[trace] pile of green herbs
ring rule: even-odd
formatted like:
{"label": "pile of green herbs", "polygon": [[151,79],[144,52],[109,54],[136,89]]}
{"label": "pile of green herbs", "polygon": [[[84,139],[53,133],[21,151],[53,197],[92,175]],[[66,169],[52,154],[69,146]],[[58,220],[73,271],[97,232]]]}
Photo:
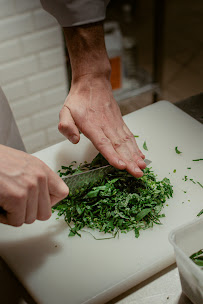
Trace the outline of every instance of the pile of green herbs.
{"label": "pile of green herbs", "polygon": [[[135,178],[127,172],[116,169],[107,175],[100,181],[93,185],[87,184],[76,194],[68,196],[57,205],[53,207],[53,211],[57,211],[59,216],[63,216],[70,229],[69,237],[76,235],[81,236],[80,231],[84,231],[84,228],[89,228],[93,230],[97,230],[104,233],[110,233],[114,238],[119,232],[126,233],[130,231],[134,231],[135,237],[139,237],[139,231],[153,227],[154,224],[161,224],[160,218],[165,216],[161,211],[167,199],[171,197],[173,193],[172,186],[168,178],[158,181],[156,176],[151,169],[147,167],[143,170],[145,174],[140,178]],[[104,160],[100,153],[91,163],[80,164],[77,168],[73,168],[74,163],[67,167],[63,166],[59,173],[60,176],[76,174],[84,171],[93,169],[106,164],[105,158]]]}

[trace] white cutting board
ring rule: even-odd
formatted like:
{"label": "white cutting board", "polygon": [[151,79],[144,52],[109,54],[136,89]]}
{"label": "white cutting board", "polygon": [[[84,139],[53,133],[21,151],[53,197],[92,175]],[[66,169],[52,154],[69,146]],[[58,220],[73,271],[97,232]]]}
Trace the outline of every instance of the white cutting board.
{"label": "white cutting board", "polygon": [[[155,226],[152,230],[141,231],[140,237],[136,240],[133,233],[121,235],[119,239],[114,239],[102,241],[96,241],[87,233],[82,233],[82,238],[77,237],[69,238],[67,226],[63,219],[55,220],[55,214],[46,222],[36,222],[31,225],[24,225],[19,228],[15,228],[0,224],[0,254],[38,303],[49,304],[104,303],[161,270],[174,262],[173,249],[168,240],[168,234],[174,228],[195,218],[197,214],[203,207],[203,189],[197,184],[181,179],[186,175],[203,184],[203,161],[193,163],[192,159],[203,158],[203,126],[198,122],[168,102],[162,101],[125,116],[125,121],[134,134],[139,135],[138,142],[141,148],[145,139],[149,150],[145,151],[146,157],[152,160],[152,166],[159,178],[169,177],[174,187],[174,197],[167,201],[168,205],[164,209],[166,217],[162,219],[163,226]],[[73,159],[81,162],[85,160],[89,161],[98,153],[86,138],[82,137],[79,145],[73,145],[67,141],[58,144],[34,154],[56,171],[63,165],[68,165]],[[179,155],[174,152],[176,146],[183,152]],[[178,171],[173,173],[174,168]],[[191,170],[186,168],[191,166]]]}

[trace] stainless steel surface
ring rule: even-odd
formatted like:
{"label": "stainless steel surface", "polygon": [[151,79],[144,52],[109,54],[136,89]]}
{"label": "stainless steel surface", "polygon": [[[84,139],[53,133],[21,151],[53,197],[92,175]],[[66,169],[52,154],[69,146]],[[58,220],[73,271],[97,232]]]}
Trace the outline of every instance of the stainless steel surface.
{"label": "stainless steel surface", "polygon": [[64,178],[62,177],[63,180],[68,186],[71,194],[77,193],[81,188],[90,183],[94,184],[101,179],[107,174],[114,170],[115,168],[109,165],[102,167],[85,172],[74,175],[70,175],[70,176]]}
{"label": "stainless steel surface", "polygon": [[[108,165],[88,171],[77,174],[64,177],[62,177],[63,181],[67,184],[71,193],[72,194],[77,193],[80,189],[81,188],[90,183],[94,184],[101,179],[106,175],[111,172],[112,172],[116,169],[110,165]],[[151,161],[147,159],[144,160],[147,166],[151,163]]]}

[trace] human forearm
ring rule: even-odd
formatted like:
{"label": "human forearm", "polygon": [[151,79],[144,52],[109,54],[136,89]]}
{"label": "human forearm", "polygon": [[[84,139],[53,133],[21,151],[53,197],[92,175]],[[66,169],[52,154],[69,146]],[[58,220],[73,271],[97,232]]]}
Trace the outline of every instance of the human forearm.
{"label": "human forearm", "polygon": [[65,36],[70,59],[72,71],[72,81],[74,82],[80,77],[88,74],[95,76],[100,75],[105,77],[109,79],[110,77],[111,69],[108,57],[105,46],[104,37],[103,26],[101,22],[92,24],[75,27],[68,27],[64,28],[64,32]]}

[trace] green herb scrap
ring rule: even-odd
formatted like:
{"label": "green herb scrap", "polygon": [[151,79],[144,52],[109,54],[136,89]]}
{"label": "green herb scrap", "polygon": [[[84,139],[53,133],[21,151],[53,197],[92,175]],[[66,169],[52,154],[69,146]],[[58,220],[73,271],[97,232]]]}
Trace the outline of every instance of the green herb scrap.
{"label": "green herb scrap", "polygon": [[[119,232],[126,233],[130,231],[134,231],[135,237],[139,237],[139,231],[152,227],[155,224],[161,224],[160,219],[166,215],[160,214],[166,200],[172,196],[173,192],[169,179],[165,178],[159,182],[154,174],[149,168],[145,168],[143,178],[135,178],[125,171],[117,170],[109,174],[94,186],[90,185],[83,189],[80,189],[79,193],[73,196],[69,195],[58,205],[54,206],[53,209],[58,212],[58,216],[63,216],[70,228],[69,236],[76,235],[81,236],[79,232],[85,228],[89,228],[93,230],[97,230],[104,233],[111,233],[114,238]],[[75,173],[71,166],[67,168],[67,172]]]}
{"label": "green herb scrap", "polygon": [[203,189],[203,185],[199,182],[197,180],[197,184],[201,186],[199,187],[202,187]]}
{"label": "green herb scrap", "polygon": [[203,159],[199,158],[201,159],[195,159],[192,161],[202,161]]}
{"label": "green herb scrap", "polygon": [[196,252],[190,256],[190,260],[191,258],[193,262],[197,265],[201,267],[202,267],[202,271],[203,269],[203,249],[200,249],[200,250]]}
{"label": "green herb scrap", "polygon": [[197,215],[197,217],[201,216],[203,213],[203,208]]}
{"label": "green herb scrap", "polygon": [[143,145],[143,148],[148,151],[147,145],[146,142],[146,140]]}
{"label": "green herb scrap", "polygon": [[181,154],[182,152],[178,150],[178,149],[177,145],[175,148],[175,152],[178,154]]}

